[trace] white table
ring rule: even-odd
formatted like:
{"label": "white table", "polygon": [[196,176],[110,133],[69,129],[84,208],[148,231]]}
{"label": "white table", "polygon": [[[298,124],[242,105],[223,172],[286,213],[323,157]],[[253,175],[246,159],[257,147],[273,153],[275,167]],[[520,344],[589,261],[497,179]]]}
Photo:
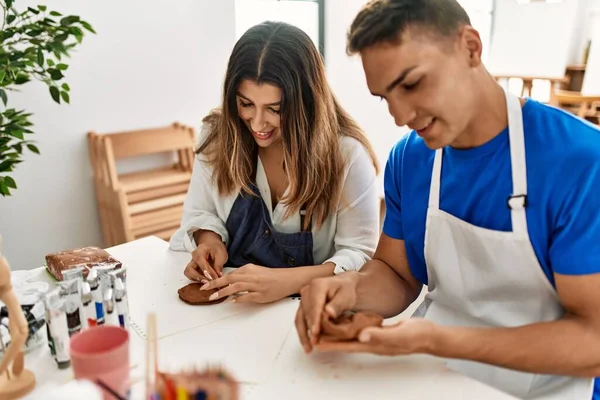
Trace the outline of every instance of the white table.
{"label": "white table", "polygon": [[[389,399],[471,399],[504,400],[514,398],[481,383],[446,369],[443,360],[427,356],[385,357],[363,354],[304,354],[298,340],[293,321],[299,300],[287,299],[268,305],[249,305],[235,304],[228,301],[212,306],[190,306],[178,300],[177,289],[188,282],[182,272],[189,259],[189,254],[170,251],[166,242],[156,237],[150,237],[107,249],[127,267],[127,283],[131,316],[131,356],[133,389],[132,399],[143,399],[143,369],[145,354],[146,316],[151,310],[157,314],[159,358],[161,369],[168,370],[195,365],[225,365],[242,384],[242,400],[286,400],[318,398],[337,399],[368,398]],[[26,355],[26,366],[34,371],[40,388],[45,382],[65,382],[73,377],[70,370],[58,371],[46,345]],[[36,279],[50,281],[46,272],[41,268],[35,271]]]}

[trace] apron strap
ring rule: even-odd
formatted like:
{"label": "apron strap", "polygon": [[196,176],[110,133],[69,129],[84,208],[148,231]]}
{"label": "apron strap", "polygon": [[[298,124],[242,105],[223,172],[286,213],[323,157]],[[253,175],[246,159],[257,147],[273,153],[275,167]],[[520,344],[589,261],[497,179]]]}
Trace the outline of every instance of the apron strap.
{"label": "apron strap", "polygon": [[[507,200],[507,205],[511,211],[512,230],[519,237],[524,238],[528,238],[526,215],[525,209],[528,204],[527,193],[527,181],[525,147],[524,138],[524,131],[522,117],[522,108],[519,98],[509,92],[505,91],[507,109],[508,111],[508,122],[511,164],[513,187],[513,193]],[[429,205],[429,209],[434,210],[439,210],[440,189],[443,149],[436,149],[430,185]]]}
{"label": "apron strap", "polygon": [[522,117],[522,109],[520,101],[518,97],[506,91],[505,91],[508,114],[508,123],[513,189],[513,194],[507,199],[507,204],[511,211],[512,230],[518,237],[527,238],[528,236],[526,216],[527,198],[527,184],[526,163],[523,122]]}
{"label": "apron strap", "polygon": [[434,210],[439,210],[440,189],[441,173],[443,150],[438,148],[435,152],[435,156],[434,161],[430,186],[429,205],[429,209]]}

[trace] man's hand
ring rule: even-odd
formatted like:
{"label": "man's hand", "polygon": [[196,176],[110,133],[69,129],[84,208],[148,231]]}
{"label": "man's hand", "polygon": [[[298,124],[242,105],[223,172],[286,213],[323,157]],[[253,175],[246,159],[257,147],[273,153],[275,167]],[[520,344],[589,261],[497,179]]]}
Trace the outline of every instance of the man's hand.
{"label": "man's hand", "polygon": [[295,320],[296,329],[305,352],[309,353],[317,342],[321,331],[321,319],[324,312],[333,318],[337,317],[343,312],[351,309],[355,306],[357,298],[356,290],[358,275],[354,272],[347,272],[336,276],[324,278],[315,279],[301,290],[301,299]]}
{"label": "man's hand", "polygon": [[279,300],[293,293],[290,289],[290,271],[284,268],[270,268],[251,264],[247,264],[234,271],[209,282],[204,285],[200,290],[220,289],[209,298],[212,301],[224,297],[232,295],[239,294],[233,301],[237,303],[267,303]]}
{"label": "man's hand", "polygon": [[192,259],[185,268],[184,275],[189,279],[195,281],[203,281],[216,279],[224,274],[222,272],[224,264],[228,261],[228,254],[225,245],[221,240],[220,236],[213,232],[207,231],[198,231],[195,236],[198,247],[192,252]]}
{"label": "man's hand", "polygon": [[380,327],[374,327],[366,328],[359,334],[358,341],[346,342],[320,342],[315,347],[318,351],[329,352],[357,352],[370,353],[382,355],[406,355],[416,353],[429,353],[434,342],[434,338],[437,332],[437,325],[427,319],[412,318],[393,325]]}

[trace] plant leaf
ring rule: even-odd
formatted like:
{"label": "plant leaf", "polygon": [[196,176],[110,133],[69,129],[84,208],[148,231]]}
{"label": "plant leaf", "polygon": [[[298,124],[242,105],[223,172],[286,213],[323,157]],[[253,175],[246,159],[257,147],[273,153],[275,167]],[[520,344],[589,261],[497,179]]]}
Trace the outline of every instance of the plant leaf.
{"label": "plant leaf", "polygon": [[55,21],[52,19],[47,17],[42,20],[42,23],[48,25],[53,26],[55,25]]}
{"label": "plant leaf", "polygon": [[35,145],[31,144],[27,144],[27,148],[32,152],[36,154],[40,154],[40,152],[38,148]]}
{"label": "plant leaf", "polygon": [[56,103],[60,104],[60,94],[59,89],[55,86],[50,86],[49,90],[52,98]]}
{"label": "plant leaf", "polygon": [[7,16],[6,20],[7,24],[11,24],[16,19],[16,15],[12,14],[11,14]]}
{"label": "plant leaf", "polygon": [[48,69],[51,79],[56,81],[62,79],[64,76],[60,70],[56,69]]}
{"label": "plant leaf", "polygon": [[64,102],[69,104],[70,102],[70,98],[68,92],[64,91],[61,91],[60,93],[62,98]]}
{"label": "plant leaf", "polygon": [[24,83],[29,82],[30,79],[28,75],[23,73],[18,75],[15,80],[15,84],[19,85]]}
{"label": "plant leaf", "polygon": [[2,100],[5,106],[7,105],[7,95],[5,91],[5,90],[0,88],[0,97]]}
{"label": "plant leaf", "polygon": [[66,92],[70,91],[70,88],[68,84],[67,83],[63,83],[61,87],[66,91],[68,91]]}
{"label": "plant leaf", "polygon": [[63,18],[62,18],[60,22],[60,25],[64,26],[68,26],[73,24],[74,23],[79,22],[80,19],[79,16],[68,16]]}
{"label": "plant leaf", "polygon": [[44,56],[42,51],[41,48],[38,48],[37,53],[37,62],[40,67],[43,67],[44,63]]}
{"label": "plant leaf", "polygon": [[51,67],[55,66],[55,64],[53,60],[51,59],[47,59],[47,62],[46,60],[47,65]]}
{"label": "plant leaf", "polygon": [[61,43],[68,39],[69,35],[70,34],[66,32],[61,34],[60,34],[55,37],[55,44],[63,44]]}
{"label": "plant leaf", "polygon": [[7,176],[5,177],[4,178],[4,183],[5,181],[7,187],[15,189],[17,189],[17,186],[13,178]]}
{"label": "plant leaf", "polygon": [[96,34],[96,32],[93,28],[88,22],[84,21],[80,21],[81,24],[84,28],[85,29],[92,33]]}
{"label": "plant leaf", "polygon": [[26,32],[25,33],[30,36],[33,37],[39,36],[43,31],[40,29],[32,29]]}
{"label": "plant leaf", "polygon": [[10,195],[10,192],[3,178],[0,181],[0,194],[4,196]]}
{"label": "plant leaf", "polygon": [[43,5],[38,5],[38,9],[43,12],[45,12],[47,10],[47,6]]}
{"label": "plant leaf", "polygon": [[51,11],[49,14],[52,16],[57,16],[55,17],[62,16],[62,14],[56,11]]}
{"label": "plant leaf", "polygon": [[21,140],[24,140],[24,136],[22,131],[20,130],[15,130],[11,131],[6,132],[11,136],[12,136]]}
{"label": "plant leaf", "polygon": [[39,15],[40,11],[31,7],[28,7],[27,10],[37,15],[38,13]]}
{"label": "plant leaf", "polygon": [[56,65],[56,68],[62,71],[62,70],[66,70],[68,69],[68,65],[63,63],[58,63],[60,64]]}
{"label": "plant leaf", "polygon": [[0,84],[2,83],[4,79],[6,74],[5,70],[0,70]]}
{"label": "plant leaf", "polygon": [[21,160],[14,160],[10,159],[12,160],[7,160],[0,163],[0,172],[7,171],[11,171],[14,164],[17,164],[21,162]]}

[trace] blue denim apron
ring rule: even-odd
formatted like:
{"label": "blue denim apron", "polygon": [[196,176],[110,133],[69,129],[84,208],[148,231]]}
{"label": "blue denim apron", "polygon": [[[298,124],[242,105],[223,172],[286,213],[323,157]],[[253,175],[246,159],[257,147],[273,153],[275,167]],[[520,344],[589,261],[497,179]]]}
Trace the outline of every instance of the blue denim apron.
{"label": "blue denim apron", "polygon": [[313,239],[311,231],[302,231],[295,233],[279,233],[273,227],[268,209],[256,185],[251,184],[254,195],[241,191],[234,203],[226,223],[226,228],[228,232],[230,241],[228,248],[228,263],[224,266],[236,268],[250,263],[265,267],[278,268],[306,266],[314,265],[313,256]]}

